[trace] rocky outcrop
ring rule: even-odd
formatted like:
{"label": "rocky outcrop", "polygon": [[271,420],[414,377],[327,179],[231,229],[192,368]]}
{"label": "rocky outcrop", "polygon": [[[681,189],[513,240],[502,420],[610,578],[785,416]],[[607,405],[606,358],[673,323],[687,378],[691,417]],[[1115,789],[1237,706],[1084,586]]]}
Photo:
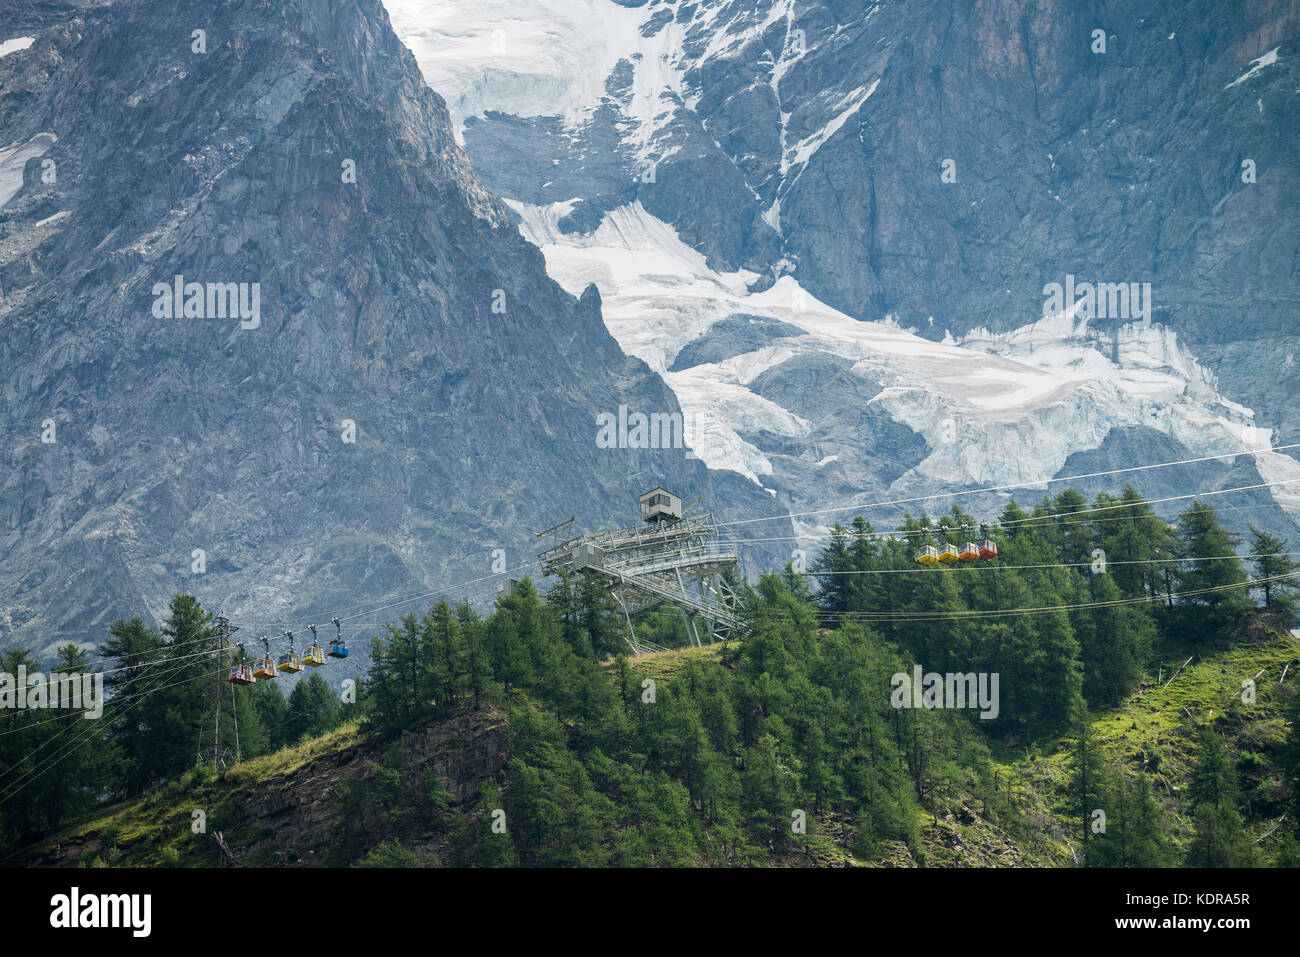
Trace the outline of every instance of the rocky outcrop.
{"label": "rocky outcrop", "polygon": [[[533,532],[573,515],[590,524],[634,521],[635,494],[660,483],[712,503],[718,491],[703,466],[678,449],[608,450],[596,446],[596,415],[625,405],[650,412],[676,412],[673,394],[640,362],[626,357],[603,326],[598,297],[579,301],[548,279],[540,253],[521,238],[453,140],[443,100],[423,84],[411,54],[394,38],[379,0],[240,0],[230,3],[121,0],[50,13],[29,49],[0,58],[0,144],[51,134],[54,145],[26,163],[23,188],[0,211],[0,364],[4,369],[0,466],[0,636],[6,646],[98,641],[115,617],[143,612],[157,619],[173,592],[188,590],[257,634],[477,579],[479,598],[493,593],[492,572],[535,573]],[[726,497],[732,514],[778,513],[769,497],[742,489]],[[189,314],[168,302],[177,278],[204,285]],[[419,604],[353,621],[368,629]]]}
{"label": "rocky outcrop", "polygon": [[[453,839],[448,821],[476,812],[484,784],[502,774],[507,758],[507,727],[502,713],[489,707],[480,711],[464,708],[444,718],[412,726],[390,741],[371,735],[342,745],[330,738],[307,742],[272,758],[258,759],[196,784],[174,784],[126,808],[126,820],[148,820],[149,828],[121,828],[111,815],[102,823],[33,852],[29,866],[82,866],[93,856],[127,865],[168,861],[162,847],[175,847],[181,833],[186,863],[208,863],[224,856],[246,866],[340,866],[349,864],[384,842],[397,840],[423,858],[433,855],[446,864]],[[191,833],[192,809],[204,810],[204,832]],[[289,768],[265,772],[267,762],[284,761],[286,757],[297,757]],[[435,809],[429,799],[433,790],[442,795]],[[214,835],[219,831],[226,850],[220,852]]]}

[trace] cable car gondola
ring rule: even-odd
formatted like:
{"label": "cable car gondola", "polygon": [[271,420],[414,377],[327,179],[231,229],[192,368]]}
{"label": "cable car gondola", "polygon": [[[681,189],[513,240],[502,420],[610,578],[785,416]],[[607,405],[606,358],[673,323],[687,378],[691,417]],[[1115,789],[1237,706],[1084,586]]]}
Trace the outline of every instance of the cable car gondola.
{"label": "cable car gondola", "polygon": [[[960,546],[958,554],[958,559],[964,563],[976,561],[979,559],[978,546],[975,542],[967,540]],[[963,524],[962,529],[963,539],[967,533],[967,527]]]}
{"label": "cable car gondola", "polygon": [[956,546],[950,543],[946,543],[939,549],[938,556],[938,560],[943,563],[949,565],[955,563],[959,558],[959,554]]}
{"label": "cable car gondola", "polygon": [[240,663],[235,665],[230,669],[228,681],[233,684],[248,685],[254,683],[255,679],[251,666],[245,663]]}
{"label": "cable car gondola", "polygon": [[312,643],[305,651],[302,658],[302,664],[315,668],[326,664],[324,650],[319,646],[317,635],[316,626],[308,625],[309,629],[314,637]]}
{"label": "cable car gondola", "polygon": [[303,670],[300,657],[293,650],[293,637],[292,632],[284,631],[283,635],[289,639],[289,651],[281,655],[278,662],[279,669],[284,672],[290,674],[299,672]]}
{"label": "cable car gondola", "polygon": [[939,560],[938,551],[929,541],[929,532],[923,531],[923,543],[916,553],[916,559],[917,563],[928,567],[937,564]]}
{"label": "cable car gondola", "polygon": [[997,546],[988,535],[987,525],[981,527],[983,535],[978,548],[978,553],[980,558],[987,561],[996,558],[998,554]]}
{"label": "cable car gondola", "polygon": [[278,677],[278,672],[274,661],[269,654],[269,639],[264,636],[261,640],[264,645],[264,655],[256,664],[253,670],[254,677],[266,680],[273,679]]}
{"label": "cable car gondola", "polygon": [[243,643],[239,644],[240,654],[240,662],[231,667],[228,677],[228,681],[233,684],[248,685],[254,683],[255,678],[251,667],[243,661],[244,655],[244,648]]}
{"label": "cable car gondola", "polygon": [[330,657],[339,658],[347,658],[349,655],[349,651],[344,640],[341,637],[341,626],[340,619],[336,618],[332,618],[331,623],[335,624],[338,634],[336,639],[331,640],[329,653]]}

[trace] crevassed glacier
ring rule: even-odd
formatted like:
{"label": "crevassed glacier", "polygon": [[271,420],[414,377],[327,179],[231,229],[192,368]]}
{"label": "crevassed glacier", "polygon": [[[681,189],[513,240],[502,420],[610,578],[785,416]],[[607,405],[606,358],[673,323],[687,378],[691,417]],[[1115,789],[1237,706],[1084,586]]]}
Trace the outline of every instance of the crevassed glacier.
{"label": "crevassed glacier", "polygon": [[[607,326],[625,351],[644,360],[670,383],[686,415],[692,450],[711,468],[736,470],[758,484],[772,469],[763,451],[741,436],[761,431],[796,438],[808,434],[809,422],[747,388],[761,374],[800,353],[827,354],[853,361],[854,370],[885,386],[869,400],[924,437],[931,453],[892,485],[925,493],[943,488],[1041,484],[1059,473],[1070,454],[1097,448],[1113,429],[1141,426],[1165,433],[1202,456],[1252,451],[1266,481],[1300,481],[1300,464],[1277,453],[1254,451],[1270,445],[1271,433],[1255,427],[1252,411],[1219,395],[1213,377],[1166,327],[1137,323],[1121,327],[1118,364],[1103,352],[1086,319],[1062,313],[998,335],[979,329],[959,340],[930,341],[889,321],[858,321],[816,300],[787,275],[763,292],[749,292],[753,273],[717,273],[667,225],[636,204],[613,210],[591,234],[563,234],[557,226],[573,204],[539,207],[510,201],[522,219],[521,232],[544,252],[549,273],[575,296],[591,282],[600,289]],[[668,372],[676,352],[719,320],[735,314],[771,317],[802,329],[804,334],[714,363]],[[1276,495],[1280,503],[1294,508],[1300,501],[1297,493]]]}

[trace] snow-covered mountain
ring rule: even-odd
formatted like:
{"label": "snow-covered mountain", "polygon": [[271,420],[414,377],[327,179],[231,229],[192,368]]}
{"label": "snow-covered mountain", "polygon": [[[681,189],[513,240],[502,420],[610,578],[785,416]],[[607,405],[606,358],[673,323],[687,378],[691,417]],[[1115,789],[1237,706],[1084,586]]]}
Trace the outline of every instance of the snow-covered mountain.
{"label": "snow-covered mountain", "polygon": [[[0,433],[0,643],[39,647],[101,640],[108,621],[142,611],[157,618],[175,591],[191,591],[251,629],[275,630],[468,582],[489,598],[498,575],[536,572],[536,531],[572,516],[586,529],[630,520],[636,493],[661,482],[739,525],[754,571],[789,556],[791,541],[867,502],[897,502],[868,516],[885,527],[904,509],[946,510],[951,490],[1013,485],[1035,499],[1044,479],[1300,442],[1297,312],[1297,53],[1290,5],[1254,0],[1226,9],[1207,0],[1147,12],[1116,3],[799,0],[540,0],[529,5],[488,0],[239,0],[0,0]],[[1079,483],[1089,492],[1131,479],[1170,515],[1190,493],[1253,487],[1212,498],[1229,516],[1286,532],[1298,468],[1291,456],[1255,453]],[[627,414],[669,422],[683,412],[690,445],[604,443],[602,419]],[[223,296],[260,289],[254,321],[233,323]],[[180,278],[201,288],[180,314],[160,307]],[[962,503],[987,516],[1012,490]],[[1107,284],[1086,317],[1074,300]]]}
{"label": "snow-covered mountain", "polygon": [[[683,406],[691,450],[712,469],[735,471],[796,511],[818,510],[811,526],[848,514],[821,510],[982,486],[1038,485],[1051,477],[1173,459],[1254,452],[1169,473],[1125,473],[1141,490],[1191,492],[1272,482],[1272,502],[1300,515],[1300,467],[1291,455],[1255,451],[1296,437],[1292,410],[1245,381],[1272,381],[1266,361],[1290,377],[1298,340],[1294,217],[1275,204],[1300,190],[1291,156],[1278,148],[1279,128],[1296,130],[1293,24],[1264,6],[1233,19],[1193,5],[1146,19],[1104,4],[1088,11],[997,2],[958,12],[943,3],[863,4],[786,0],[620,3],[609,0],[549,0],[524,7],[508,2],[386,0],[395,29],[446,102],[473,165],[519,216],[521,233],[545,253],[548,273],[574,295],[593,282],[601,293],[605,323],[624,351],[660,374]],[[1269,184],[1243,182],[1235,156],[1213,156],[1215,138],[1244,125],[1271,171]],[[1286,520],[1256,496],[1240,521]],[[1150,52],[1149,74],[1139,81],[1123,63]],[[1105,282],[1112,293],[1083,306],[1085,285]],[[1221,181],[1185,187],[1212,160]],[[1051,299],[1052,284],[1076,286],[1075,302]],[[1233,268],[1250,254],[1259,275],[1243,279]],[[1268,38],[1283,52],[1244,55]],[[1240,110],[1248,87],[1262,119]],[[1182,98],[1174,112],[1158,96],[1174,89]],[[1267,299],[1268,318],[1246,322]]]}

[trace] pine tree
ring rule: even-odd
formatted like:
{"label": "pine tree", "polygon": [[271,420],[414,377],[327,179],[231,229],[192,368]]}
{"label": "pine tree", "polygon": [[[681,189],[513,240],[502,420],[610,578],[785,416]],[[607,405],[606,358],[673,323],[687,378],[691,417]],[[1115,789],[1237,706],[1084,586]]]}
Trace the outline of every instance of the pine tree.
{"label": "pine tree", "polygon": [[492,665],[487,642],[485,625],[467,602],[462,602],[456,609],[456,615],[464,638],[465,658],[464,666],[466,689],[473,697],[473,706],[476,711],[480,708],[484,697],[489,690],[492,673]]}
{"label": "pine tree", "polygon": [[1212,508],[1197,501],[1179,516],[1176,555],[1179,563],[1175,576],[1180,594],[1178,605],[1183,611],[1182,618],[1190,632],[1203,638],[1216,629],[1234,621],[1255,606],[1244,584],[1247,578],[1234,549],[1240,541],[1220,524]]}
{"label": "pine tree", "polygon": [[1048,506],[1053,518],[1050,528],[1057,561],[1070,566],[1092,562],[1092,534],[1088,521],[1075,514],[1089,512],[1088,500],[1074,488],[1067,488],[1055,497]]}
{"label": "pine tree", "polygon": [[[218,660],[218,650],[211,624],[213,615],[205,611],[193,595],[175,595],[161,629],[164,645],[157,663],[145,668],[141,683],[133,689],[142,725],[150,729],[149,741],[142,755],[142,773],[149,784],[170,780],[194,764],[199,756],[206,762],[213,760],[215,706],[220,699],[228,711],[230,703],[230,686],[226,683],[225,660]],[[234,754],[234,742],[223,735],[222,748]]]}
{"label": "pine tree", "polygon": [[1263,594],[1264,605],[1281,616],[1285,627],[1292,627],[1297,621],[1298,602],[1295,594],[1300,588],[1300,582],[1297,578],[1300,564],[1286,554],[1287,540],[1266,533],[1251,525],[1251,560],[1256,570],[1256,578],[1265,580],[1255,587]]}
{"label": "pine tree", "polygon": [[[908,651],[929,671],[967,670],[969,652],[953,639],[962,633],[957,629],[960,616],[967,608],[957,584],[957,577],[949,568],[920,568],[913,563],[914,571],[878,576],[887,580],[880,586],[893,592],[886,602],[890,611],[900,617],[889,621],[889,638]],[[952,614],[952,618],[935,621],[941,614]],[[876,611],[880,608],[869,608],[853,609],[859,611]]]}
{"label": "pine tree", "polygon": [[164,657],[163,637],[137,616],[129,620],[119,619],[109,627],[110,638],[97,648],[97,655],[112,662],[105,677],[106,694],[125,705],[107,712],[108,734],[118,747],[117,759],[114,763],[110,787],[115,795],[123,797],[141,795],[149,783],[147,750],[149,746],[143,721],[149,709],[139,704],[136,694],[148,688],[151,671]]}
{"label": "pine tree", "polygon": [[1287,710],[1287,736],[1278,754],[1278,770],[1289,796],[1288,812],[1290,820],[1290,827],[1296,839],[1300,841],[1300,692],[1293,692]]}
{"label": "pine tree", "polygon": [[850,610],[850,576],[844,573],[852,570],[848,552],[848,532],[841,523],[837,522],[831,526],[828,542],[810,568],[815,575],[819,574],[818,602],[824,611],[832,613],[843,613]]}
{"label": "pine tree", "polygon": [[474,824],[482,831],[470,838],[479,842],[480,849],[477,864],[488,867],[511,867],[519,865],[519,857],[515,848],[511,829],[513,810],[507,813],[498,784],[495,780],[489,779],[483,784],[481,805],[482,819]]}
{"label": "pine tree", "polygon": [[0,725],[4,732],[0,737],[0,807],[5,813],[0,832],[0,849],[29,843],[49,828],[48,818],[41,806],[43,792],[32,785],[44,771],[45,755],[57,751],[55,735],[82,730],[61,728],[69,719],[50,721],[47,712],[16,707],[20,673],[33,674],[41,671],[40,662],[25,649],[0,649],[0,713],[4,718]]}
{"label": "pine tree", "polygon": [[1092,835],[1091,866],[1116,867],[1163,867],[1171,865],[1171,856],[1167,830],[1163,821],[1163,813],[1144,774],[1128,776],[1121,773],[1111,781],[1105,803],[1107,813],[1105,833]]}
{"label": "pine tree", "polygon": [[430,633],[431,626],[429,616],[417,619],[414,614],[406,614],[399,622],[400,627],[386,624],[387,634],[371,640],[371,668],[369,677],[371,718],[378,726],[390,729],[404,726],[423,714],[431,703],[434,695],[434,651]]}
{"label": "pine tree", "polygon": [[232,740],[238,740],[238,760],[247,760],[270,752],[270,735],[262,720],[260,712],[254,700],[255,690],[262,681],[246,686],[230,686],[228,699],[222,704],[227,710],[223,717],[223,724],[228,715],[232,720],[232,735]]}
{"label": "pine tree", "polygon": [[1083,693],[1092,706],[1115,705],[1135,687],[1149,658],[1155,638],[1155,625],[1147,605],[1122,605],[1123,595],[1113,577],[1108,573],[1091,576],[1085,600],[1095,606],[1078,611],[1073,617],[1080,645],[1080,655],[1084,670]]}
{"label": "pine tree", "polygon": [[557,661],[552,655],[558,648],[548,640],[548,621],[543,614],[536,589],[528,579],[524,579],[513,594],[498,596],[497,611],[488,621],[489,644],[495,676],[509,689],[513,687],[532,687],[539,674],[555,673]]}
{"label": "pine tree", "polygon": [[597,576],[584,572],[578,586],[577,601],[580,624],[586,635],[591,654],[599,660],[603,660],[617,653],[625,647],[626,625],[613,597]]}
{"label": "pine tree", "polygon": [[287,733],[287,743],[293,743],[322,734],[336,726],[339,721],[341,707],[337,697],[322,676],[314,671],[309,675],[298,680],[288,698]]}
{"label": "pine tree", "polygon": [[1170,867],[1172,856],[1168,830],[1165,824],[1163,811],[1152,793],[1149,782],[1144,774],[1138,774],[1131,785],[1126,786],[1129,797],[1127,808],[1133,822],[1131,827],[1125,824],[1126,844],[1118,866],[1124,867]]}
{"label": "pine tree", "polygon": [[561,635],[571,647],[576,647],[579,643],[580,626],[578,622],[574,579],[565,568],[559,568],[556,573],[558,580],[546,596],[547,607],[556,614],[561,624]]}
{"label": "pine tree", "polygon": [[265,732],[267,752],[274,752],[290,742],[288,730],[289,717],[288,710],[288,703],[278,681],[258,681],[249,688],[249,699]]}
{"label": "pine tree", "polygon": [[1173,556],[1173,532],[1169,525],[1158,517],[1131,485],[1127,485],[1118,500],[1103,494],[1097,496],[1094,512],[1097,538],[1108,562],[1107,573],[1113,575],[1124,597],[1136,598],[1145,595],[1154,598],[1167,595],[1169,583],[1166,576]]}
{"label": "pine tree", "polygon": [[451,707],[464,682],[463,668],[465,655],[460,624],[446,601],[439,601],[426,619],[426,633],[430,646],[427,652],[432,673],[431,680],[434,698],[439,708],[445,710]]}
{"label": "pine tree", "polygon": [[1194,768],[1189,785],[1189,796],[1193,806],[1208,804],[1216,808],[1235,803],[1236,793],[1233,774],[1226,750],[1219,735],[1207,728],[1203,731],[1199,744],[1198,760]]}
{"label": "pine tree", "polygon": [[1247,835],[1237,807],[1237,792],[1234,772],[1221,739],[1212,729],[1206,728],[1202,735],[1198,759],[1189,786],[1189,795],[1193,811],[1195,834],[1187,852],[1185,864],[1190,867],[1242,867],[1259,866],[1259,853]]}
{"label": "pine tree", "polygon": [[[26,711],[0,711],[13,717],[4,723],[4,730],[19,741],[2,743],[30,749],[16,763],[15,772],[0,776],[0,800],[13,805],[9,811],[27,826],[40,833],[56,830],[65,820],[91,806],[107,779],[112,750],[107,750],[102,725],[82,719],[93,703],[82,696],[85,686],[82,675],[93,674],[87,654],[73,643],[58,647],[54,660],[43,670],[20,652],[0,667],[0,671],[16,674],[18,664],[26,667],[29,677],[39,673],[43,681],[40,691],[49,707],[32,703],[37,689],[29,685]],[[61,710],[80,701],[80,710]]]}
{"label": "pine tree", "polygon": [[1093,854],[1091,841],[1099,835],[1095,830],[1099,823],[1114,814],[1117,810],[1111,801],[1115,788],[1103,764],[1101,754],[1092,733],[1090,716],[1086,705],[1080,705],[1075,713],[1074,726],[1076,742],[1071,754],[1070,807],[1080,826],[1081,847],[1080,862],[1083,867],[1098,866],[1101,862]]}

